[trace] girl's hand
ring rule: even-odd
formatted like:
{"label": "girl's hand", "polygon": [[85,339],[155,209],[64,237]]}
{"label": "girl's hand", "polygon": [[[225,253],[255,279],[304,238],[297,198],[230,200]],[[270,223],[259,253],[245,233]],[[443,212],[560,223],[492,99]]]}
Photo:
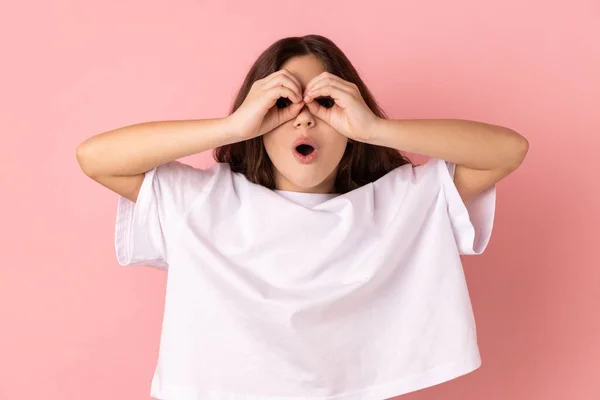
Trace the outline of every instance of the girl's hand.
{"label": "girl's hand", "polygon": [[[237,110],[228,117],[238,135],[241,140],[246,140],[263,135],[297,116],[304,106],[300,83],[287,69],[281,69],[260,80],[255,81],[243,102]],[[294,104],[284,108],[275,106],[278,100],[283,97]]]}
{"label": "girl's hand", "polygon": [[[377,125],[381,119],[374,114],[365,103],[356,85],[328,72],[323,72],[315,77],[307,84],[304,101],[311,113],[331,126],[341,134],[351,139],[363,142],[369,142],[373,139]],[[317,97],[330,96],[336,104],[331,105],[331,100],[325,99],[314,101]]]}

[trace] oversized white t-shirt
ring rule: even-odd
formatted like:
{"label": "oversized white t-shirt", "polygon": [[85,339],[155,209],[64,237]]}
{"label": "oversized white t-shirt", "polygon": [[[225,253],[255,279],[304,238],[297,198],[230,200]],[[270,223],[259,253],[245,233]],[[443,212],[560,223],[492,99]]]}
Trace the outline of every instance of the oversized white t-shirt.
{"label": "oversized white t-shirt", "polygon": [[376,181],[344,194],[311,194],[267,189],[251,182],[222,162],[202,170],[174,160],[147,172],[135,204],[121,196],[118,202],[115,245],[119,264],[151,266],[167,270],[166,297],[158,360],[151,384],[151,397],[169,400],[382,400],[441,383],[478,369],[481,363],[477,343],[476,328],[460,255],[483,253],[492,232],[495,207],[495,185],[464,205],[453,182],[454,164],[434,158],[417,167],[407,164],[394,169]]}

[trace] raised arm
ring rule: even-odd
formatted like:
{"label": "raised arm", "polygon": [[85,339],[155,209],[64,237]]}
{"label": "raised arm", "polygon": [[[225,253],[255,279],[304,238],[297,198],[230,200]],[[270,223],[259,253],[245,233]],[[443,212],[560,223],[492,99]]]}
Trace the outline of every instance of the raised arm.
{"label": "raised arm", "polygon": [[113,191],[135,202],[146,171],[176,159],[242,140],[231,122],[231,118],[212,119],[145,122],[124,127],[98,134],[89,138],[79,145],[76,150],[77,159],[82,170],[87,176]]}

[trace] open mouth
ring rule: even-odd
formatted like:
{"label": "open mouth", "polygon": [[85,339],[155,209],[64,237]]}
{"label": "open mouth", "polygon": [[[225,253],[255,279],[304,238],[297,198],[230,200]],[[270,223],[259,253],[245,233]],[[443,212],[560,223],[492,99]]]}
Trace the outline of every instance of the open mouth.
{"label": "open mouth", "polygon": [[298,146],[297,145],[296,150],[297,152],[305,156],[309,155],[310,154],[314,151],[314,149],[311,145],[303,144],[302,144]]}

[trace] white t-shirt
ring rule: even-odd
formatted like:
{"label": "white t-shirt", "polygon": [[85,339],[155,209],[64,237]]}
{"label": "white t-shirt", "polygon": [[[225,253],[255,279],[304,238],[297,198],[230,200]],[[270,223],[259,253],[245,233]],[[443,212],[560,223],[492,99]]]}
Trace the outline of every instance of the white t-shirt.
{"label": "white t-shirt", "polygon": [[491,235],[495,209],[495,185],[464,205],[452,180],[454,164],[435,158],[420,166],[402,165],[374,182],[344,194],[313,194],[274,190],[253,183],[221,162],[202,170],[173,160],[146,173],[136,204],[120,196],[118,203],[115,245],[119,265],[147,265],[167,270],[166,297],[158,360],[151,386],[151,397],[169,400],[383,400],[447,381],[477,369],[481,364],[472,309],[460,257],[461,254],[482,254]]}

